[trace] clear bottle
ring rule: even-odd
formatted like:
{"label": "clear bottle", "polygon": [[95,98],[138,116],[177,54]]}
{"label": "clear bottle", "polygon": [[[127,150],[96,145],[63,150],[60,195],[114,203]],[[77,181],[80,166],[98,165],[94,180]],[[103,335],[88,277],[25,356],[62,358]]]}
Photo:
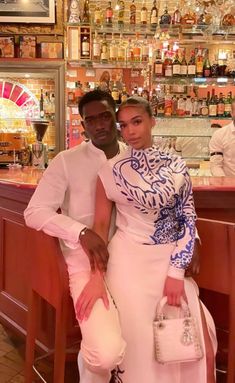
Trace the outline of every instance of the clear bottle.
{"label": "clear bottle", "polygon": [[123,0],[119,0],[118,3],[119,8],[118,11],[118,25],[120,26],[124,26],[124,20],[125,8],[125,4]]}
{"label": "clear bottle", "polygon": [[179,9],[180,8],[179,4],[178,4],[176,9],[173,14],[172,19],[172,24],[175,25],[180,25],[181,23],[181,13]]}
{"label": "clear bottle", "polygon": [[101,62],[103,63],[107,63],[109,59],[109,48],[108,43],[106,37],[106,33],[103,33],[103,38],[101,44]]}
{"label": "clear bottle", "polygon": [[83,12],[83,16],[82,20],[83,24],[89,24],[90,22],[90,7],[89,0],[85,0],[84,5]]}
{"label": "clear bottle", "polygon": [[126,46],[123,40],[123,36],[121,32],[120,35],[120,36],[118,44],[118,61],[120,62],[124,62],[126,58]]}
{"label": "clear bottle", "polygon": [[196,75],[196,62],[194,49],[191,53],[191,57],[188,63],[188,76],[191,77],[195,77]]}
{"label": "clear bottle", "polygon": [[175,57],[172,64],[173,66],[173,77],[180,77],[181,73],[181,64],[179,58],[178,49],[175,54]]}
{"label": "clear bottle", "polygon": [[95,35],[93,41],[93,50],[92,48],[93,56],[93,61],[98,62],[100,61],[101,51],[101,45],[100,40],[98,34],[97,30],[96,32],[95,30]]}
{"label": "clear bottle", "polygon": [[180,75],[183,76],[187,76],[188,72],[188,65],[186,59],[185,55],[186,56],[185,48],[182,53],[182,57],[180,69]]}
{"label": "clear bottle", "polygon": [[132,2],[130,6],[130,25],[136,25],[136,9],[135,0],[132,0]]}
{"label": "clear bottle", "polygon": [[163,62],[161,57],[161,53],[160,49],[157,49],[156,54],[156,56],[154,64],[154,75],[157,77],[162,77],[163,75]]}
{"label": "clear bottle", "polygon": [[170,54],[170,52],[168,51],[166,51],[165,56],[163,67],[164,67],[164,76],[168,78],[171,78],[173,75],[173,69],[172,60]]}
{"label": "clear bottle", "polygon": [[192,104],[191,97],[188,95],[186,99],[185,108],[185,114],[188,116],[192,116]]}
{"label": "clear bottle", "polygon": [[112,26],[113,20],[113,10],[111,0],[110,2],[109,0],[108,5],[106,9],[106,13],[105,11],[106,17],[105,16],[106,21],[106,25],[108,26]]}
{"label": "clear bottle", "polygon": [[151,30],[155,31],[158,23],[158,10],[156,0],[154,0],[153,3],[153,5],[151,9],[150,16],[150,26]]}
{"label": "clear bottle", "polygon": [[110,45],[110,55],[109,55],[111,63],[112,62],[116,62],[118,59],[118,45],[114,37],[114,33],[112,33],[112,39]]}
{"label": "clear bottle", "polygon": [[142,44],[141,57],[141,61],[146,63],[147,62],[149,61],[149,43],[147,37],[147,35],[145,35],[144,40]]}
{"label": "clear bottle", "polygon": [[148,11],[146,6],[146,2],[147,1],[143,0],[143,2],[140,14],[140,21],[141,25],[147,25],[148,15]]}
{"label": "clear bottle", "polygon": [[84,35],[82,35],[82,47],[81,45],[82,51],[81,49],[82,53],[82,57],[87,58],[89,58],[90,54],[90,44],[89,35],[87,34],[85,34],[86,30],[84,33]]}
{"label": "clear bottle", "polygon": [[207,117],[209,113],[209,109],[208,107],[207,100],[204,98],[202,101],[201,110],[201,114],[203,117]]}
{"label": "clear bottle", "polygon": [[94,23],[96,27],[97,27],[101,26],[102,22],[102,12],[100,6],[99,2],[98,4],[97,2],[94,12]]}

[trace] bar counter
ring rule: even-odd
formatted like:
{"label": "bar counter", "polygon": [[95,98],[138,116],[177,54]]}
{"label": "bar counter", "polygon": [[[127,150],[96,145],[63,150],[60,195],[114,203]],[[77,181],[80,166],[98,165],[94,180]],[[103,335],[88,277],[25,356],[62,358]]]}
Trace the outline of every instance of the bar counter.
{"label": "bar counter", "polygon": [[[28,284],[31,266],[33,268],[32,253],[28,251],[28,246],[29,230],[25,225],[23,216],[23,212],[44,171],[30,167],[26,167],[21,169],[0,169],[0,288],[0,322],[11,328],[25,336],[27,319],[28,293]],[[196,210],[198,217],[214,219],[229,222],[235,222],[235,178],[217,177],[192,177]],[[54,314],[44,301],[41,311],[42,325],[39,331],[39,335],[40,347],[45,350],[52,347],[53,343],[53,338],[51,332],[53,326]],[[74,333],[77,333],[76,323],[74,317],[71,317],[68,325],[72,339]]]}

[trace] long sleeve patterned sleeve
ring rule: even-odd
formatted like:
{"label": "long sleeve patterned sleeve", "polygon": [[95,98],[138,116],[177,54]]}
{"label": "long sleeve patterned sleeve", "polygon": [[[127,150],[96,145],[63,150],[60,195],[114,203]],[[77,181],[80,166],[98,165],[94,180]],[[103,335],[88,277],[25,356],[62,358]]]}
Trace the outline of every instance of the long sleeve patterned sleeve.
{"label": "long sleeve patterned sleeve", "polygon": [[179,193],[176,197],[176,215],[178,223],[178,227],[177,238],[176,246],[171,256],[170,264],[168,272],[168,276],[178,279],[183,279],[184,275],[186,269],[190,263],[192,258],[194,248],[195,234],[196,229],[195,228],[196,215],[195,210],[192,190],[192,186],[189,174],[187,169],[185,166],[184,173],[184,185],[180,188]]}

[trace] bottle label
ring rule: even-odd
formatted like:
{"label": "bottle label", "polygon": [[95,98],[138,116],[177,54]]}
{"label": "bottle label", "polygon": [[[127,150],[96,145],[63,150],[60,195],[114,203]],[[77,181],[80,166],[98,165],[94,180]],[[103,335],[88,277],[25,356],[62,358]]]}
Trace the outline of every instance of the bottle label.
{"label": "bottle label", "polygon": [[202,116],[208,116],[209,111],[207,106],[205,106],[201,108],[201,112]]}
{"label": "bottle label", "polygon": [[162,71],[163,67],[162,63],[155,63],[154,71],[156,75],[162,75]]}
{"label": "bottle label", "polygon": [[181,68],[180,64],[177,64],[173,65],[173,74],[177,74],[177,75],[181,73]]}
{"label": "bottle label", "polygon": [[93,54],[95,57],[99,57],[100,55],[101,50],[100,46],[100,43],[94,42],[93,45]]}
{"label": "bottle label", "polygon": [[147,23],[147,10],[141,10],[141,23]]}
{"label": "bottle label", "polygon": [[101,56],[101,60],[107,60],[108,58],[108,53],[107,48],[108,47],[104,46],[102,48]]}
{"label": "bottle label", "polygon": [[142,56],[149,56],[149,46],[148,45],[144,45],[142,48]]}
{"label": "bottle label", "polygon": [[82,42],[82,54],[88,56],[89,54],[89,50],[90,46],[88,42],[84,41],[86,42]]}
{"label": "bottle label", "polygon": [[225,107],[225,111],[226,113],[230,113],[232,109],[231,108],[231,104],[229,103],[227,104],[226,102]]}
{"label": "bottle label", "polygon": [[113,90],[112,92],[112,96],[115,101],[118,101],[119,99],[119,94],[118,90]]}
{"label": "bottle label", "polygon": [[140,47],[133,47],[133,54],[134,58],[140,58],[140,55],[141,51]]}
{"label": "bottle label", "polygon": [[196,66],[197,75],[198,74],[202,74],[203,72],[203,62],[198,62]]}
{"label": "bottle label", "polygon": [[223,116],[224,114],[225,108],[225,104],[223,103],[219,103],[218,106],[218,115]]}
{"label": "bottle label", "polygon": [[165,77],[172,77],[173,72],[172,69],[173,71],[172,65],[166,65],[165,70]]}
{"label": "bottle label", "polygon": [[209,106],[209,115],[212,116],[217,116],[217,105],[212,104],[210,105]]}
{"label": "bottle label", "polygon": [[115,45],[111,45],[110,50],[110,58],[113,59],[115,58],[116,59],[118,55],[118,47]]}
{"label": "bottle label", "polygon": [[125,56],[125,48],[123,47],[118,47],[118,59],[124,60]]}
{"label": "bottle label", "polygon": [[196,73],[196,66],[194,65],[190,65],[189,63],[188,68],[188,75],[195,75]]}
{"label": "bottle label", "polygon": [[96,10],[94,14],[94,22],[96,23],[100,23],[101,21],[102,15],[101,10]]}
{"label": "bottle label", "polygon": [[106,12],[106,18],[108,19],[112,19],[113,13],[112,9],[107,9]]}
{"label": "bottle label", "polygon": [[204,76],[206,77],[210,77],[211,73],[211,72],[210,68],[206,69],[208,68],[204,69]]}
{"label": "bottle label", "polygon": [[187,65],[181,65],[180,70],[180,74],[183,75],[187,75],[188,69]]}
{"label": "bottle label", "polygon": [[154,9],[151,14],[150,23],[153,24],[157,24],[158,19],[157,18],[157,13],[156,9]]}

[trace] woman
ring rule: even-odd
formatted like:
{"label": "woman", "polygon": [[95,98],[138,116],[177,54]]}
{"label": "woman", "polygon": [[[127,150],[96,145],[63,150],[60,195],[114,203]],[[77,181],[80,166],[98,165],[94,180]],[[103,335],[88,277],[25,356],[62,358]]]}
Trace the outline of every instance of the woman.
{"label": "woman", "polygon": [[[108,247],[110,256],[105,280],[118,309],[123,337],[127,343],[126,354],[120,369],[119,383],[188,383],[191,378],[198,383],[215,383],[214,372],[214,352],[216,348],[213,321],[206,309],[200,305],[197,295],[197,289],[192,280],[186,280],[183,276],[192,256],[195,236],[195,213],[190,179],[184,161],[178,157],[159,152],[152,144],[151,130],[155,123],[149,103],[140,97],[131,97],[120,106],[117,116],[123,138],[130,146],[126,151],[108,162],[100,171],[97,186],[96,211],[94,229],[108,244],[108,232],[113,204],[115,201],[117,213],[116,224],[117,230]],[[187,300],[192,314],[198,318],[206,356],[201,361],[182,364],[161,365],[155,361],[152,325],[157,304],[163,295],[167,296],[170,311],[179,309],[170,306],[179,306],[181,297]],[[100,287],[103,282],[100,276]],[[89,299],[87,295],[87,308]]]}

